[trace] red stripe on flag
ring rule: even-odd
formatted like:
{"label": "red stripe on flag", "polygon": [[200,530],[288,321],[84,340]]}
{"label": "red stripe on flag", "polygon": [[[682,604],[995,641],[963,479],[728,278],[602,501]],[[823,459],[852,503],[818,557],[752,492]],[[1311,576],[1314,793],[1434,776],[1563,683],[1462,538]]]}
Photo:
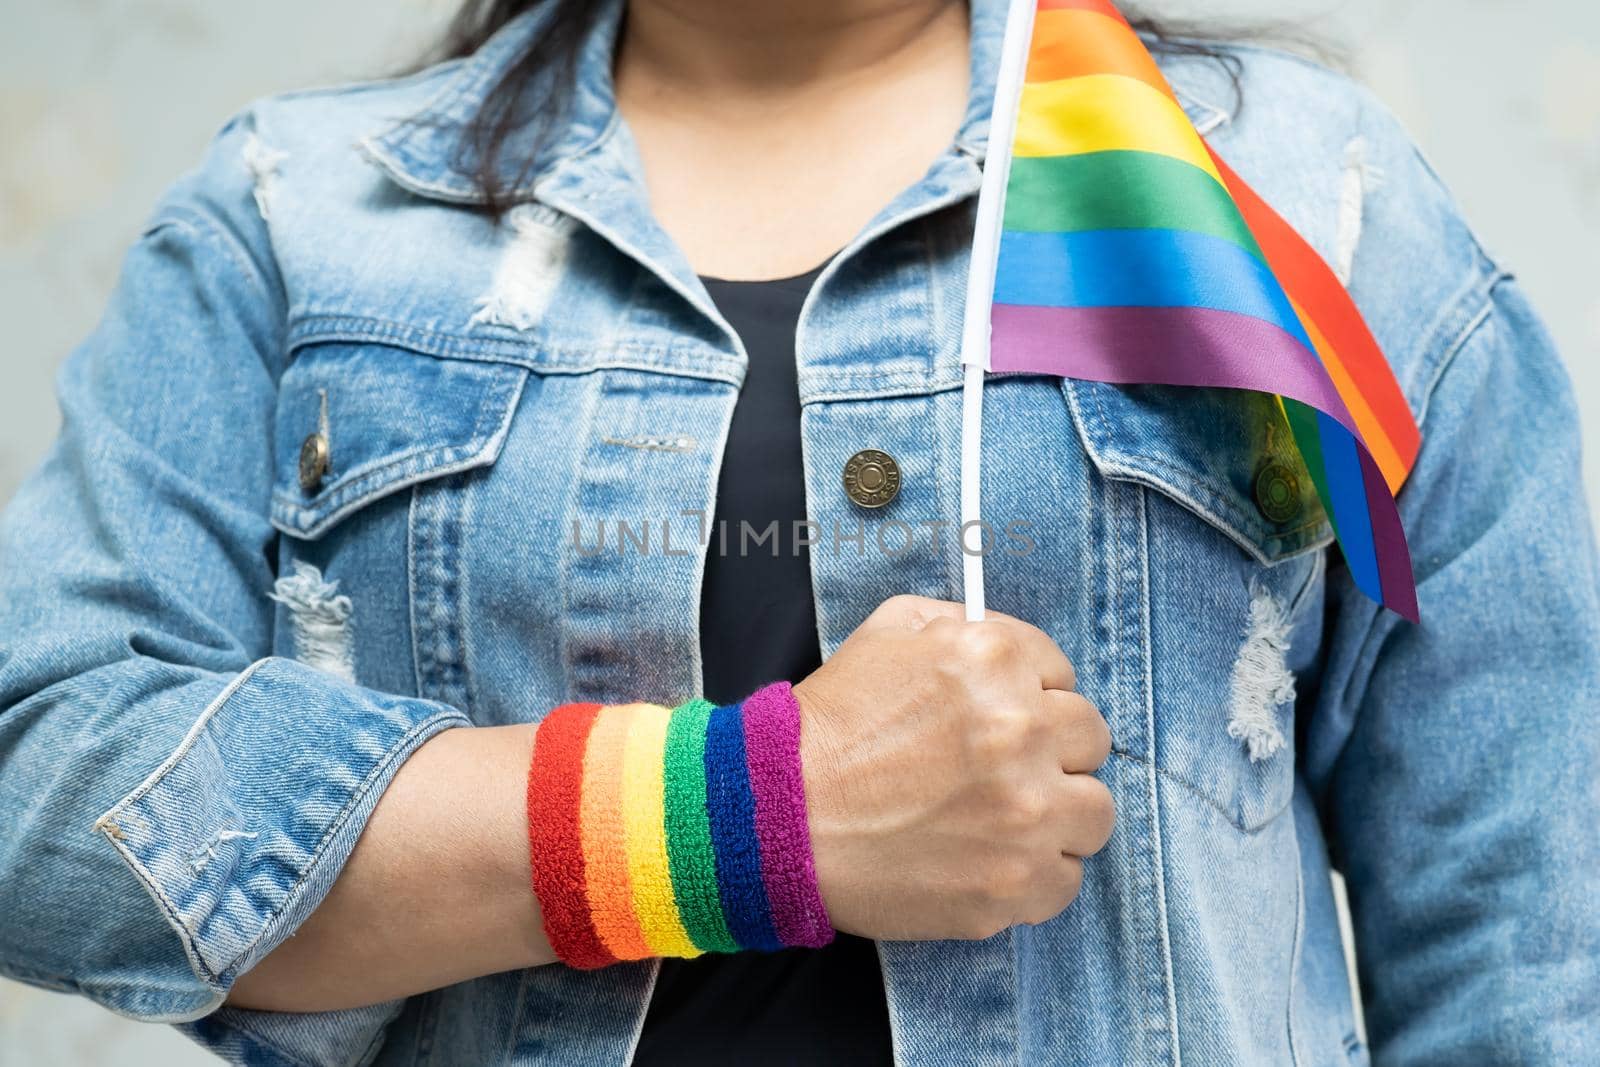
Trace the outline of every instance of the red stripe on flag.
{"label": "red stripe on flag", "polygon": [[1309,315],[1330,345],[1391,442],[1408,473],[1413,466],[1421,443],[1419,429],[1391,368],[1349,294],[1316,250],[1217,155],[1208,143],[1206,147],[1274,273],[1292,300]]}

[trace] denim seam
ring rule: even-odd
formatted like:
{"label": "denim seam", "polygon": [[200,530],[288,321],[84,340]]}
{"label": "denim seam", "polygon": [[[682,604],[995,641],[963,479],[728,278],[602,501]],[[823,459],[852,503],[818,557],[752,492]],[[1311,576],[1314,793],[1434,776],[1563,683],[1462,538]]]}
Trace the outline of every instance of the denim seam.
{"label": "denim seam", "polygon": [[432,1063],[439,1014],[441,1010],[440,1002],[444,991],[436,989],[420,996],[417,1000],[417,1013],[413,1059],[413,1067]]}
{"label": "denim seam", "polygon": [[[260,932],[240,952],[219,971],[213,971],[200,954],[198,943],[202,935],[188,924],[155,875],[123,842],[114,837],[109,828],[118,816],[147,795],[162,779],[182,762],[215,715],[269,659],[260,659],[238,674],[206,709],[169,757],[134,790],[94,822],[94,829],[108,840],[162,908],[183,945],[193,971],[221,999],[226,993],[225,977],[254,949],[271,925],[296,896],[296,888],[291,888],[280,904],[262,917]],[[304,884],[308,872],[315,867],[328,843],[343,824],[352,808],[364,797],[373,780],[401,750],[409,753],[409,743],[415,735],[448,718],[466,718],[453,711],[437,714],[411,728],[384,759],[379,761],[334,817],[300,872],[296,887]]]}
{"label": "denim seam", "polygon": [[906,1050],[902,1044],[901,1035],[905,1022],[900,1017],[897,1007],[898,1002],[894,987],[893,969],[886,955],[886,943],[877,940],[875,948],[879,963],[879,969],[885,989],[885,998],[889,1025],[892,1059],[895,1065],[906,1063]]}
{"label": "denim seam", "polygon": [[425,445],[405,453],[374,462],[351,472],[311,506],[295,504],[280,490],[274,492],[273,525],[292,527],[284,532],[307,539],[316,539],[350,514],[378,498],[420,482],[492,463],[507,437],[517,401],[526,382],[526,370],[490,384],[484,402],[479,404],[476,422],[466,443],[455,445]]}
{"label": "denim seam", "polygon": [[[688,287],[674,271],[662,268],[655,258],[647,255],[639,245],[628,238],[621,228],[612,225],[577,202],[552,200],[547,193],[541,200],[573,218],[611,245],[613,249],[655,275],[669,289],[681,297],[701,314],[715,321],[719,318],[702,285],[698,293]],[[612,126],[618,120],[614,114]],[[552,172],[563,164],[558,163]]]}
{"label": "denim seam", "polygon": [[1241,825],[1238,815],[1230,811],[1189,779],[1152,760],[1148,760],[1125,748],[1113,746],[1111,754],[1129,762],[1148,768],[1153,768],[1155,774],[1161,778],[1183,788],[1186,792],[1215,812],[1240,834],[1249,837],[1257,836],[1277,821],[1290,808],[1287,804],[1277,809],[1257,826]]}
{"label": "denim seam", "polygon": [[457,445],[425,445],[368,465],[359,471],[349,474],[312,505],[292,503],[288,494],[280,490],[274,493],[275,519],[291,527],[288,532],[312,539],[367,502],[369,496],[406,487],[413,475],[422,480],[468,469],[483,457],[487,442],[471,437],[467,442]]}
{"label": "denim seam", "polygon": [[403,1001],[400,1008],[394,1012],[379,1026],[366,1047],[353,1063],[352,1067],[370,1067],[387,1042],[388,1031],[404,1009]]}
{"label": "denim seam", "polygon": [[242,1021],[231,1017],[217,1024],[242,1035],[249,1040],[270,1050],[294,1067],[328,1067],[313,1061],[302,1059]]}
{"label": "denim seam", "polygon": [[249,277],[268,305],[278,303],[273,294],[273,290],[241,243],[229,234],[210,217],[185,205],[174,204],[163,207],[142,232],[141,237],[148,238],[169,227],[183,230],[217,245],[232,262],[236,270]]}
{"label": "denim seam", "polygon": [[659,978],[661,960],[657,958],[646,961],[649,972],[639,1004],[635,1012],[635,1021],[624,1062],[631,1064],[636,1055],[637,1049],[641,1040],[649,1006]]}
{"label": "denim seam", "polygon": [[1405,385],[1416,395],[1415,402],[1408,394],[1406,402],[1414,407],[1414,417],[1420,428],[1425,421],[1432,391],[1438,379],[1493,303],[1493,291],[1509,274],[1496,269],[1490,273],[1475,272],[1464,281],[1454,294],[1442,303],[1425,330],[1418,332],[1421,340],[1417,347],[1421,354],[1410,369]]}
{"label": "denim seam", "polygon": [[[1160,809],[1159,783],[1157,774],[1151,778],[1151,803],[1153,862],[1155,868],[1157,910],[1173,1067],[1181,1067],[1182,1058],[1177,1022],[1176,987],[1166,888],[1165,850],[1162,843],[1163,825]],[[1152,629],[1149,564],[1149,521],[1146,489],[1138,489],[1139,516],[1140,594],[1143,685],[1146,708],[1146,725],[1153,753],[1157,734],[1154,707],[1154,686],[1151,644]]]}
{"label": "denim seam", "polygon": [[[1495,320],[1492,290],[1485,303],[1478,307],[1458,330],[1453,341],[1437,364],[1422,399],[1418,416],[1419,427],[1423,422],[1433,394],[1457,356],[1484,325]],[[1352,606],[1352,610],[1363,611],[1368,614],[1368,621],[1359,639],[1359,649],[1354,658],[1355,663],[1370,662],[1373,645],[1381,645],[1394,624],[1394,617],[1370,602],[1362,601]],[[1330,775],[1336,773],[1351,740],[1362,724],[1366,702],[1361,700],[1357,705],[1344,738],[1330,763]],[[1497,286],[1512,276],[1502,272],[1493,279],[1491,286]]]}
{"label": "denim seam", "polygon": [[1304,871],[1301,849],[1300,833],[1290,835],[1293,841],[1296,879],[1295,887],[1296,891],[1295,925],[1290,952],[1290,977],[1286,994],[1285,1016],[1286,1035],[1292,1067],[1299,1067],[1300,1059],[1295,1039],[1296,1032],[1295,1017],[1295,979],[1299,972],[1304,942],[1306,917],[1305,912]]}
{"label": "denim seam", "polygon": [[1007,954],[1011,967],[1011,1001],[1009,1014],[1011,1042],[1014,1063],[1021,1063],[1020,1009],[1018,1004],[1020,991],[1021,953],[1021,940],[1022,933],[1015,925],[1004,929],[1010,951]]}
{"label": "denim seam", "polygon": [[[459,532],[459,518],[450,504],[436,493],[426,494],[414,491],[408,515],[408,544],[412,546],[409,582],[413,597],[411,608],[420,696],[450,704],[466,703],[469,693],[458,633],[450,620],[459,619],[459,610],[451,611],[446,598],[460,599],[451,577],[457,564],[450,538]],[[438,654],[441,644],[448,644],[449,660],[442,660]],[[438,616],[448,621],[437,623],[430,621]]]}
{"label": "denim seam", "polygon": [[[937,397],[930,397],[928,401],[934,439],[934,448],[932,458],[935,486],[935,515],[942,517],[947,515],[950,485],[950,473],[947,469],[950,445],[939,408],[944,406]],[[945,589],[952,600],[962,599],[957,590],[962,591],[963,552],[959,536],[954,552],[945,551],[944,574]],[[956,516],[958,529],[960,517],[958,503]],[[955,454],[959,457],[959,445]]]}
{"label": "denim seam", "polygon": [[[576,553],[563,551],[558,566],[560,607],[559,652],[565,684],[565,691],[576,694],[579,690],[572,647],[572,627],[567,623],[571,619],[570,604],[573,580],[572,568]],[[580,415],[586,454],[592,446],[596,417],[601,405],[601,397],[607,385],[606,377],[602,374],[583,395]],[[568,480],[571,494],[564,514],[576,521],[581,518],[582,505],[583,471],[587,469],[587,464],[581,464],[578,476]],[[720,443],[716,459],[720,464]],[[711,522],[709,515],[705,521]]]}
{"label": "denim seam", "polygon": [[[1103,440],[1115,439],[1100,398],[1091,392],[1088,401],[1095,407],[1091,414],[1080,409],[1076,390],[1071,387],[1070,379],[1063,379],[1063,390],[1070,410],[1079,415],[1079,436],[1087,453],[1105,476],[1140,483],[1170,496],[1227,536],[1263,565],[1273,566],[1310,549],[1333,543],[1334,539],[1325,519],[1312,519],[1299,526],[1277,532],[1260,531],[1256,536],[1247,530],[1260,529],[1258,524],[1250,522],[1233,502],[1234,493],[1222,489],[1204,477],[1172,463],[1152,452],[1131,456],[1154,470],[1147,471],[1132,465],[1126,459],[1105,453],[1091,440],[1086,428],[1089,416],[1095,420]],[[1204,492],[1204,502],[1179,486],[1188,482]],[[1286,551],[1270,555],[1262,544],[1278,543],[1286,546]],[[1327,535],[1306,540],[1306,534],[1327,529]]]}
{"label": "denim seam", "polygon": [[94,821],[92,829],[102,835],[120,855],[162,910],[179,938],[192,969],[219,999],[227,993],[218,976],[205,962],[198,947],[199,934],[188,925],[177,906],[154,874],[111,829],[118,817],[151,792],[160,781],[185,758],[215,715],[268,660],[262,659],[253,663],[237,674],[207,706],[186,733],[172,753],[133,790]]}
{"label": "denim seam", "polygon": [[[701,538],[697,535],[696,556],[692,570],[695,587],[690,599],[692,664],[691,671],[695,693],[704,692],[704,649],[700,640],[706,572],[709,561],[712,526],[715,520],[717,485],[722,467],[726,459],[733,410],[737,403],[737,393],[731,398],[719,398],[718,431],[698,494],[703,510],[704,545],[699,543]],[[814,611],[821,612],[816,584],[816,569],[808,567],[808,587],[813,599]],[[805,480],[807,448],[806,437],[802,428],[801,440],[802,494],[809,492]]]}
{"label": "denim seam", "polygon": [[[1244,530],[1235,528],[1240,536],[1256,544],[1278,542],[1290,547],[1280,554],[1261,561],[1270,567],[1319,545],[1332,544],[1335,540],[1327,523],[1322,519],[1314,519],[1302,524],[1279,532],[1267,533],[1258,541]],[[1192,475],[1191,471],[1170,462],[1155,454],[1148,454],[1141,457],[1147,464],[1158,468],[1170,478],[1181,480]],[[1218,504],[1233,512],[1238,522],[1243,513],[1229,502],[1232,494],[1203,479],[1196,480]],[[1181,493],[1173,482],[1159,481],[1152,488],[1172,490],[1175,497],[1187,501],[1186,495]],[[1317,534],[1325,530],[1330,532],[1313,540],[1305,540],[1306,536]],[[1246,520],[1240,524],[1253,527],[1257,525]]]}
{"label": "denim seam", "polygon": [[454,118],[457,103],[471,90],[477,87],[479,79],[471,78],[470,60],[464,60],[433,98],[412,116],[393,122],[358,139],[357,148],[380,166],[401,187],[419,194],[457,203],[481,202],[481,194],[464,194],[436,179],[423,179],[414,172],[421,161],[407,149],[405,142],[393,140],[407,125],[418,126],[425,117],[442,116]]}
{"label": "denim seam", "polygon": [[[1178,489],[1175,481],[1190,480],[1207,494],[1213,507],[1228,514],[1227,520],[1212,516],[1213,521],[1223,525],[1239,537],[1258,545],[1263,541],[1295,542],[1299,536],[1327,527],[1326,519],[1312,518],[1298,526],[1272,533],[1248,517],[1248,513],[1234,503],[1236,495],[1229,487],[1180,466],[1155,453],[1146,453],[1131,457],[1141,459],[1174,480],[1154,487],[1170,489],[1177,498],[1188,500],[1189,496]],[[1091,394],[1104,438],[1113,442],[1114,436],[1100,394]],[[1126,467],[1124,458],[1107,456],[1106,462],[1138,474],[1136,468]],[[1303,545],[1291,550],[1290,554],[1299,551]]]}
{"label": "denim seam", "polygon": [[310,854],[295,883],[276,907],[268,911],[261,924],[261,930],[220,972],[219,977],[228,976],[239,966],[240,961],[248,958],[273,924],[296,899],[306,882],[309,874],[319,863],[330,842],[342,830],[352,811],[366,796],[376,781],[393,764],[407,759],[426,734],[431,737],[435,726],[454,720],[463,725],[471,725],[470,720],[458,710],[450,709],[432,715],[409,728],[372,767],[332,819]]}
{"label": "denim seam", "polygon": [[[871,372],[845,372],[837,374],[818,375],[814,372],[803,382],[802,405],[836,402],[860,402],[901,397],[931,396],[960,389],[962,385],[959,375],[936,372],[931,376],[924,370]],[[819,387],[809,382],[812,377],[826,378],[826,387]]]}
{"label": "denim seam", "polygon": [[49,972],[37,971],[7,960],[0,968],[0,974],[18,981],[42,987],[46,987],[57,992],[74,993],[78,991],[78,985],[69,979]]}
{"label": "denim seam", "polygon": [[[1088,423],[1090,416],[1097,423],[1101,438],[1111,440],[1111,430],[1100,398],[1091,390],[1085,402],[1093,404],[1093,412],[1080,409],[1079,395],[1071,380],[1063,377],[1062,389],[1070,411],[1080,417],[1075,419],[1084,448],[1097,468],[1108,478],[1121,478],[1144,484],[1168,493],[1188,506],[1200,517],[1214,526],[1264,564],[1271,563],[1260,548],[1236,524],[1237,518],[1230,503],[1223,498],[1210,501],[1231,514],[1228,518],[1218,514],[1208,504],[1195,499],[1188,493],[1150,474],[1112,459],[1104,454],[1091,438]],[[1201,478],[1194,481],[1214,499],[1217,495]],[[1166,467],[1159,457],[1149,456],[1157,467]]]}
{"label": "denim seam", "polygon": [[420,699],[425,696],[422,662],[417,576],[418,559],[417,532],[417,512],[422,483],[417,483],[411,487],[410,499],[407,503],[406,528],[406,559],[408,627],[410,633],[413,661],[414,691]]}
{"label": "denim seam", "polygon": [[1435,366],[1427,381],[1420,406],[1422,410],[1418,420],[1420,425],[1431,406],[1432,398],[1441,381],[1459,353],[1463,351],[1480,329],[1493,326],[1494,320],[1494,306],[1492,292],[1484,303],[1465,319],[1463,324]]}
{"label": "denim seam", "polygon": [[523,1019],[529,998],[528,983],[533,969],[525,967],[518,972],[513,1012],[504,1031],[505,1046],[501,1062],[509,1064],[515,1063],[519,1036],[523,1028]]}
{"label": "denim seam", "polygon": [[632,369],[741,384],[744,370],[735,359],[697,343],[655,345],[627,342],[605,348],[604,354],[597,354],[596,346],[531,344],[526,334],[503,327],[480,326],[473,334],[455,334],[363,315],[317,313],[300,316],[288,329],[288,345],[291,355],[304,348],[331,343],[390,343],[425,356],[522,367],[539,374],[583,374],[605,369]]}
{"label": "denim seam", "polygon": [[1317,581],[1325,574],[1327,559],[1327,552],[1318,552],[1312,557],[1313,562],[1305,580],[1290,602],[1287,614],[1288,620],[1292,623],[1297,619],[1311,590],[1315,587]]}

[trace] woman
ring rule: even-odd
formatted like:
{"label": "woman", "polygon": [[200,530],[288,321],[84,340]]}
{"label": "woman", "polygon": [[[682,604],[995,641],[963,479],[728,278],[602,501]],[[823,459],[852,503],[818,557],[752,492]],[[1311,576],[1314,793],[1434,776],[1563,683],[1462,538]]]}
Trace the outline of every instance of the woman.
{"label": "woman", "polygon": [[[1005,5],[991,0],[530,2],[470,4],[449,61],[406,79],[264,100],[224,130],[202,167],[172,189],[134,249],[105,321],[62,372],[62,439],[4,516],[0,677],[0,967],[8,976],[82,994],[133,1018],[175,1022],[227,1059],[253,1063],[1363,1062],[1328,875],[1337,866],[1349,883],[1372,1057],[1387,1062],[1581,1062],[1600,1049],[1595,765],[1600,613],[1572,399],[1560,363],[1515,282],[1483,252],[1394,122],[1357,88],[1306,63],[1249,47],[1164,49],[1164,67],[1196,127],[1340,269],[1390,360],[1426,443],[1401,497],[1425,623],[1406,624],[1357,593],[1269,397],[1017,376],[988,382],[985,507],[1015,535],[988,558],[990,620],[960,622],[957,494],[961,301]],[[569,783],[528,772],[556,749],[534,726],[551,709],[702,696],[731,708],[775,678],[792,681],[814,888],[837,935],[825,947],[582,968],[559,963],[537,834]]]}

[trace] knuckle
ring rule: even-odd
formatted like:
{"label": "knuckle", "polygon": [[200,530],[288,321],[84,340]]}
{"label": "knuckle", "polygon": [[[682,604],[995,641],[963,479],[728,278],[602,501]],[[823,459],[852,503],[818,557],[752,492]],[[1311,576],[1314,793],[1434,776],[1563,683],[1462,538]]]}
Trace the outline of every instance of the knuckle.
{"label": "knuckle", "polygon": [[1098,770],[1111,755],[1112,739],[1109,726],[1097,707],[1084,697],[1069,702],[1067,727],[1089,770]]}
{"label": "knuckle", "polygon": [[964,624],[948,617],[939,617],[929,621],[920,633],[932,646],[938,664],[942,667],[953,667],[958,665],[948,662],[959,656],[964,646]]}
{"label": "knuckle", "polygon": [[1076,821],[1082,828],[1086,846],[1083,855],[1091,855],[1102,849],[1109,840],[1114,829],[1116,820],[1115,802],[1110,789],[1098,779],[1085,775],[1078,775],[1073,778],[1076,792],[1074,801]]}
{"label": "knuckle", "polygon": [[971,722],[968,740],[970,751],[982,765],[1008,765],[1021,753],[1027,750],[1033,730],[1032,722],[1025,713],[1009,709],[985,709]]}
{"label": "knuckle", "polygon": [[1036,827],[1043,823],[1048,813],[1046,803],[1043,797],[1036,793],[1019,790],[1013,790],[1004,805],[1003,814],[1005,823],[1010,827],[1016,829],[1026,829]]}
{"label": "knuckle", "polygon": [[992,624],[983,624],[965,627],[964,640],[965,658],[970,662],[982,667],[996,667],[1005,664],[1013,657],[1016,645],[1015,640],[1000,626]]}
{"label": "knuckle", "polygon": [[879,606],[873,614],[879,614],[886,618],[895,618],[902,617],[910,613],[913,607],[912,597],[908,594],[896,594],[882,601]]}
{"label": "knuckle", "polygon": [[1063,659],[1066,665],[1067,681],[1067,688],[1072,691],[1076,691],[1078,682],[1075,664],[1063,653]]}
{"label": "knuckle", "polygon": [[1025,898],[1033,879],[1032,865],[1021,857],[998,860],[991,870],[986,889],[986,897],[991,904],[1011,905]]}

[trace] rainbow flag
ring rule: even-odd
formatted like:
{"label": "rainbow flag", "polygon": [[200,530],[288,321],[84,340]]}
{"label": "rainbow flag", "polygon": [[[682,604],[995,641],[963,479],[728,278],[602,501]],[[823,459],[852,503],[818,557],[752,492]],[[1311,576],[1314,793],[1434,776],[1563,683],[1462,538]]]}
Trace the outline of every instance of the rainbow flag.
{"label": "rainbow flag", "polygon": [[1029,0],[1021,15],[1033,15],[1021,85],[997,94],[997,109],[1017,100],[993,279],[988,360],[992,370],[1036,372],[1107,382],[1229,387],[1275,393],[1357,585],[1374,600],[1414,622],[1419,616],[1408,550],[1394,501],[1420,447],[1419,431],[1385,358],[1350,297],[1320,256],[1210,149],[1192,125],[1143,42],[1109,0]]}

